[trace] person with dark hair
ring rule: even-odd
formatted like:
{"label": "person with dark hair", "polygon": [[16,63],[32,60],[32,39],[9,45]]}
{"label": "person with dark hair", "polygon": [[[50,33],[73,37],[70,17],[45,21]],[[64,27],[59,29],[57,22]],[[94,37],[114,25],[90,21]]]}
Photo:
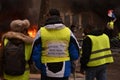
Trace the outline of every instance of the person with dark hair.
{"label": "person with dark hair", "polygon": [[32,59],[38,69],[40,70],[41,74],[41,80],[68,80],[72,70],[71,69],[72,66],[71,61],[76,61],[79,57],[79,46],[77,41],[75,37],[69,28],[64,25],[62,19],[60,17],[60,12],[56,9],[50,9],[48,16],[49,14],[49,16],[45,23],[44,27],[41,27],[36,36],[33,44],[32,55]]}
{"label": "person with dark hair", "polygon": [[70,28],[73,33],[75,32],[75,27],[76,27],[73,23],[70,27]]}
{"label": "person with dark hair", "polygon": [[107,80],[107,73],[106,75],[107,71],[106,73],[107,65],[109,63],[113,63],[113,58],[110,48],[110,42],[109,37],[105,34],[103,33],[103,29],[100,28],[102,27],[99,27],[91,25],[87,25],[85,30],[87,31],[84,31],[86,36],[84,40],[83,41],[82,50],[82,54],[80,60],[81,67],[80,72],[84,74],[85,74],[86,77],[84,78],[87,80],[94,80],[95,77],[96,79],[97,80]]}
{"label": "person with dark hair", "polygon": [[116,17],[115,19],[110,17],[108,19],[108,23],[107,23],[105,31],[104,31],[109,37],[111,40],[114,36],[115,37],[114,33],[115,35],[115,29],[114,31],[115,27],[114,24],[116,20]]}
{"label": "person with dark hair", "polygon": [[56,9],[50,9],[49,14],[51,16],[59,16],[60,18],[60,12]]}
{"label": "person with dark hair", "polygon": [[116,34],[115,29],[115,23],[117,19],[114,13],[113,14],[113,10],[108,10],[108,21],[106,27],[105,32],[109,37],[111,40],[114,36],[115,38],[115,32]]}

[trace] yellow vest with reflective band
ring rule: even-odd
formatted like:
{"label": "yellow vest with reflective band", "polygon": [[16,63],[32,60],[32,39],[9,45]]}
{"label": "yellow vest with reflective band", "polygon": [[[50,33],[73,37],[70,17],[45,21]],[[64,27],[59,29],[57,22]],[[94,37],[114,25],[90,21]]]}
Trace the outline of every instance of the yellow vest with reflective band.
{"label": "yellow vest with reflective band", "polygon": [[87,65],[89,67],[93,67],[102,65],[108,63],[112,63],[113,61],[112,52],[111,54],[109,39],[107,35],[105,34],[103,34],[99,36],[88,35],[89,39],[90,38],[92,42],[92,48],[91,52],[90,59]]}
{"label": "yellow vest with reflective band", "polygon": [[108,22],[108,24],[109,28],[110,26],[110,29],[114,29],[114,23],[115,22],[112,21]]}
{"label": "yellow vest with reflective band", "polygon": [[51,30],[45,29],[45,27],[42,27],[40,30],[41,37],[42,43],[42,53],[41,62],[43,63],[45,63],[58,62],[71,60],[70,59],[68,51],[68,48],[70,40],[70,32],[69,28],[66,27],[62,29],[54,30],[53,29]]}

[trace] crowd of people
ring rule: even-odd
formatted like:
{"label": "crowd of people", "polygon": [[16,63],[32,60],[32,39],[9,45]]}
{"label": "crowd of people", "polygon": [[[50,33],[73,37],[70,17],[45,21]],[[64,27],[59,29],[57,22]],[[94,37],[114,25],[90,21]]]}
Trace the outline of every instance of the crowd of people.
{"label": "crowd of people", "polygon": [[[102,27],[99,27],[88,24],[84,30],[85,37],[84,37],[82,46],[80,46],[78,42],[76,37],[74,35],[73,31],[68,28],[64,23],[61,18],[60,13],[57,9],[50,9],[47,15],[47,18],[45,24],[38,31],[35,38],[34,39],[30,37],[29,36],[27,32],[28,32],[28,28],[30,27],[30,23],[28,19],[22,20],[13,20],[10,24],[10,29],[12,30],[6,33],[2,36],[2,49],[0,53],[0,80],[29,80],[30,71],[30,67],[31,65],[35,65],[36,69],[40,72],[41,76],[40,80],[68,80],[72,72],[73,74],[73,65],[74,63],[74,69],[78,63],[76,62],[78,61],[80,65],[80,69],[79,73],[85,75],[85,80],[94,80],[95,77],[96,79],[97,80],[107,80],[107,74],[106,70],[109,63],[113,63],[114,62],[110,48],[110,42],[109,37],[105,34],[102,32],[104,31]],[[20,53],[24,53],[17,56],[13,56],[17,53],[18,54]],[[18,47],[19,44],[23,44],[19,46]],[[10,45],[14,45],[15,46],[10,46]],[[12,62],[13,60],[14,64]],[[23,63],[22,64],[22,65],[19,64]]]}

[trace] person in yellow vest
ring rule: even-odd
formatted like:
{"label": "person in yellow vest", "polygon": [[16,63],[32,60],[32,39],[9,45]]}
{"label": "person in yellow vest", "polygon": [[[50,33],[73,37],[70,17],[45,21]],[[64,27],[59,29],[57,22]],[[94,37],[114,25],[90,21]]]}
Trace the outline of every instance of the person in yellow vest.
{"label": "person in yellow vest", "polygon": [[63,24],[62,19],[60,17],[60,12],[56,9],[51,9],[49,10],[48,19],[47,18],[46,22],[44,27],[41,27],[36,36],[33,44],[32,55],[32,59],[38,69],[40,70],[41,74],[41,80],[68,80],[71,73],[71,69],[72,65],[71,63],[72,61],[76,61],[79,57],[79,48],[80,48],[76,39],[71,30]]}
{"label": "person in yellow vest", "polygon": [[114,37],[115,37],[115,32],[116,34],[115,29],[115,25],[114,25],[117,19],[114,13],[113,14],[113,10],[111,10],[112,12],[108,17],[108,21],[106,26],[106,30],[105,31],[107,35],[108,35],[110,39]]}
{"label": "person in yellow vest", "polygon": [[88,31],[84,34],[86,34],[86,38],[83,40],[82,51],[81,57],[80,60],[81,68],[80,72],[84,74],[85,74],[86,78],[85,76],[86,80],[94,80],[95,77],[96,79],[97,80],[107,80],[107,74],[106,70],[107,68],[107,64],[112,63],[114,62],[112,54],[110,48],[110,42],[109,38],[105,33],[104,35],[103,30],[100,25],[98,28],[97,26],[93,27],[93,25],[87,25],[85,30],[86,30]]}
{"label": "person in yellow vest", "polygon": [[[30,26],[30,24],[29,20],[25,19],[26,20],[21,20],[17,19],[19,20],[14,20],[10,23],[10,27],[11,31],[9,31],[2,36],[2,43],[3,41],[2,47],[3,49],[1,53],[0,52],[1,56],[1,57],[2,59],[3,58],[3,60],[1,59],[1,63],[3,65],[0,65],[3,69],[2,68],[1,74],[1,78],[0,80],[4,80],[2,79],[7,80],[29,80],[30,71],[29,64],[32,64],[32,61],[30,61],[31,51],[33,39],[32,38],[28,36],[27,31]],[[25,48],[24,50],[25,54],[24,52],[25,56],[25,60],[27,63],[25,65],[25,70],[22,74],[18,75],[14,74],[16,75],[12,75],[5,72],[4,69],[5,65],[4,67],[4,58],[5,57],[2,57],[4,55],[3,51],[4,53],[4,49],[8,43],[9,42],[13,42],[13,43],[18,45],[19,43],[23,43],[25,44],[23,48]],[[20,65],[18,64],[16,63],[16,65]]]}

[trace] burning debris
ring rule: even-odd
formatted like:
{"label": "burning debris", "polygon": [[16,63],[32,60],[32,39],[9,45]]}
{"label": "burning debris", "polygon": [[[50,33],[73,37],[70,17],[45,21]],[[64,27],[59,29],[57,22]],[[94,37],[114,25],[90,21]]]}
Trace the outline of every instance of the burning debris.
{"label": "burning debris", "polygon": [[30,37],[35,38],[35,36],[37,32],[37,25],[34,25],[28,29],[28,33]]}
{"label": "burning debris", "polygon": [[2,44],[0,41],[0,46],[1,48]]}

